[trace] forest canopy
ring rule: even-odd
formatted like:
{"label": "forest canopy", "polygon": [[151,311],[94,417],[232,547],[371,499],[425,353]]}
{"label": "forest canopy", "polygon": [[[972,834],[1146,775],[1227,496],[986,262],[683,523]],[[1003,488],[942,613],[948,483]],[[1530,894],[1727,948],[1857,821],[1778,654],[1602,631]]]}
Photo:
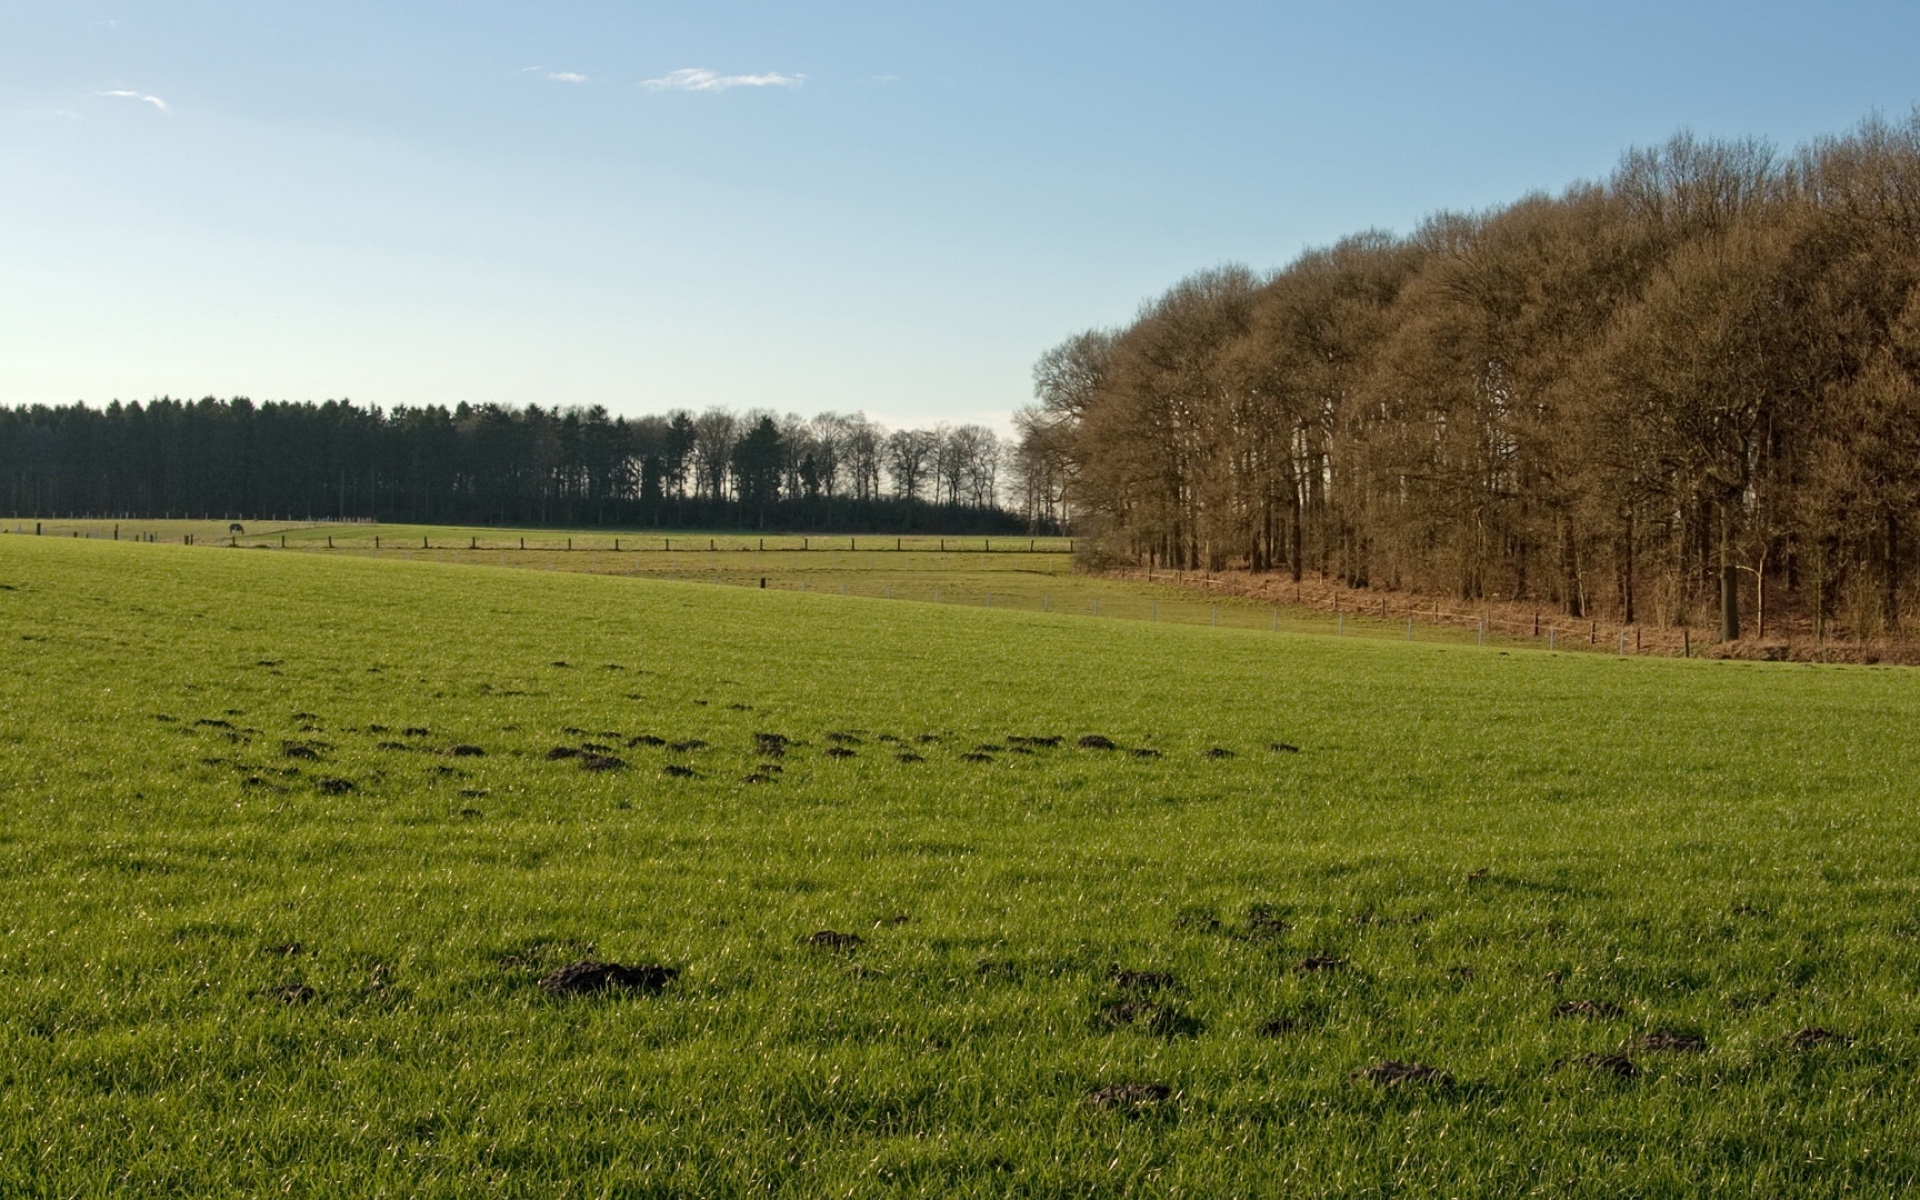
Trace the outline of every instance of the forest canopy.
{"label": "forest canopy", "polygon": [[1765,143],[1676,137],[1658,148],[1629,151],[1609,178],[1477,213],[1438,212],[1407,236],[1362,232],[1264,275],[1233,265],[1191,275],[1145,306],[1129,326],[1078,333],[1048,352],[1035,367],[1036,405],[1019,413],[1022,444],[1109,553],[1148,566],[1321,574],[1347,584],[1553,604],[1569,614],[1632,622],[1718,621],[1726,637],[1740,634],[1743,603],[1791,601],[1822,632],[1836,619],[1857,636],[1878,636],[1913,609],[1920,542],[1920,109],[1903,123],[1876,118],[1783,155]]}
{"label": "forest canopy", "polygon": [[147,403],[0,408],[0,500],[10,515],[277,516],[491,524],[569,524],[967,532],[1055,528],[1053,512],[1033,489],[1018,449],[982,425],[889,430],[861,414],[782,415],[715,408],[627,419],[600,408],[429,406],[383,410],[334,401],[319,404],[161,398]]}

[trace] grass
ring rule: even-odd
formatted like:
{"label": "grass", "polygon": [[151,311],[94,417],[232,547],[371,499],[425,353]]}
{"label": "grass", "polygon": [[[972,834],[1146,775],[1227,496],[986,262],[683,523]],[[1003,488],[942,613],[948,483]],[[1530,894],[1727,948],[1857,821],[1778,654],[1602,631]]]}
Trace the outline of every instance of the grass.
{"label": "grass", "polygon": [[[1289,604],[1230,594],[1211,596],[1174,585],[1165,571],[1158,585],[1075,572],[1071,538],[857,535],[750,535],[710,532],[528,530],[455,526],[247,522],[245,534],[232,535],[227,521],[118,521],[90,519],[37,522],[17,519],[0,523],[0,533],[19,532],[66,540],[146,540],[211,548],[266,549],[648,578],[671,582],[802,591],[1127,620],[1459,644],[1534,645],[1549,639],[1519,637],[1372,614],[1371,602],[1348,600],[1353,609],[1341,615],[1307,604]],[[1558,644],[1574,651],[1583,645],[1577,633],[1566,631]]]}
{"label": "grass", "polygon": [[[1920,947],[1917,677],[1900,670],[1553,655],[1075,616],[337,554],[274,554],[7,536],[0,544],[0,1109],[0,1194],[771,1195],[1742,1195],[1895,1193],[1915,1186]],[[554,997],[539,979],[586,957],[679,969],[660,993]],[[603,772],[549,753],[592,744],[625,764]],[[1446,1073],[1384,1083],[1365,1072],[1389,1059]],[[858,934],[855,947],[808,944],[823,930]],[[761,732],[793,740],[777,761],[761,753]],[[1789,1036],[1812,1026],[1841,1036],[1800,1047]],[[1066,740],[1016,753],[1009,736]]]}

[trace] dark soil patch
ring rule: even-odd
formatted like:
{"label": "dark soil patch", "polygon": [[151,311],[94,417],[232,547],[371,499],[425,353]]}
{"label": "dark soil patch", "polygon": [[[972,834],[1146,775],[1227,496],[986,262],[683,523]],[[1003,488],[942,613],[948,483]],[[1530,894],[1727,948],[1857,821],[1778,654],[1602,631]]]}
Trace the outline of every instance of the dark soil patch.
{"label": "dark soil patch", "polygon": [[922,733],[914,738],[915,742],[923,744],[933,743],[941,740],[941,735],[929,733]]}
{"label": "dark soil patch", "polygon": [[1217,916],[1211,909],[1199,908],[1186,908],[1175,915],[1172,927],[1177,930],[1196,930],[1204,932],[1217,932],[1222,926]]}
{"label": "dark soil patch", "polygon": [[[482,810],[471,807],[464,807],[459,810],[457,814],[461,819],[469,820],[480,819],[483,815]],[[464,795],[470,794],[468,793],[461,793]]]}
{"label": "dark soil patch", "polygon": [[1735,905],[1731,911],[1735,916],[1758,917],[1766,917],[1771,914],[1765,909],[1750,903],[1743,902]]}
{"label": "dark soil patch", "polygon": [[568,726],[562,728],[561,733],[571,736],[586,736],[587,731],[578,727]]}
{"label": "dark soil patch", "polygon": [[1116,965],[1110,968],[1107,979],[1116,986],[1125,990],[1148,991],[1164,990],[1177,986],[1178,982],[1173,974],[1165,972],[1123,970]]}
{"label": "dark soil patch", "polygon": [[1355,1071],[1352,1077],[1389,1089],[1423,1086],[1450,1091],[1456,1082],[1449,1072],[1426,1064],[1393,1060],[1383,1060]]}
{"label": "dark soil patch", "polygon": [[742,782],[749,784],[759,784],[775,782],[777,777],[763,772],[754,772],[742,777]]}
{"label": "dark soil patch", "polygon": [[1464,964],[1450,967],[1447,972],[1448,978],[1456,982],[1472,982],[1476,977],[1477,971],[1473,966]]}
{"label": "dark soil patch", "polygon": [[314,989],[303,983],[296,982],[279,986],[268,992],[271,996],[288,1005],[306,1004],[317,998],[318,994]]}
{"label": "dark soil patch", "polygon": [[1197,1036],[1201,1029],[1199,1021],[1169,1005],[1143,1001],[1118,1001],[1101,1006],[1098,1015],[1099,1023],[1107,1029],[1131,1028],[1162,1037]]}
{"label": "dark soil patch", "polygon": [[790,744],[790,739],[778,733],[754,733],[754,739],[756,752],[767,757],[783,757]]}
{"label": "dark soil patch", "polygon": [[626,766],[625,761],[608,754],[586,754],[581,757],[580,766],[583,771],[600,772],[623,770]]}
{"label": "dark soil patch", "polygon": [[569,669],[571,664],[565,661],[556,660],[549,664],[551,667],[559,669]]}
{"label": "dark soil patch", "polygon": [[669,749],[678,752],[689,752],[708,748],[708,743],[700,739],[689,739],[671,743]]}
{"label": "dark soil patch", "polygon": [[1296,971],[1303,973],[1337,972],[1346,969],[1348,964],[1345,959],[1329,955],[1311,955],[1301,960],[1296,966]]}
{"label": "dark soil patch", "polygon": [[974,751],[982,753],[1000,753],[1005,752],[1006,748],[1004,745],[992,743],[984,743],[974,746]]}
{"label": "dark soil patch", "polygon": [[391,729],[383,724],[370,724],[366,726],[366,732],[376,734],[385,734],[391,732]]}
{"label": "dark soil patch", "polygon": [[1281,910],[1272,906],[1263,904],[1256,904],[1249,907],[1246,914],[1246,925],[1250,933],[1256,936],[1274,936],[1290,931],[1293,926],[1284,916]]}
{"label": "dark soil patch", "polygon": [[1268,748],[1271,752],[1296,754],[1301,753],[1300,747],[1287,742],[1275,742],[1269,744]]}
{"label": "dark soil patch", "polygon": [[1118,749],[1117,744],[1107,737],[1100,735],[1086,735],[1077,739],[1076,746],[1085,749],[1110,750]]}
{"label": "dark soil patch", "polygon": [[1647,1052],[1680,1053],[1704,1053],[1708,1048],[1706,1040],[1699,1034],[1683,1031],[1657,1030],[1642,1035],[1632,1040],[1628,1045],[1629,1049]]}
{"label": "dark soil patch", "polygon": [[856,934],[840,932],[828,929],[819,931],[805,936],[802,940],[805,944],[813,947],[834,950],[853,949],[862,944],[863,940]]}
{"label": "dark soil patch", "polygon": [[837,745],[858,746],[863,744],[862,739],[856,735],[848,732],[841,732],[837,731],[826,733],[826,740]]}
{"label": "dark soil patch", "polygon": [[304,951],[304,945],[298,941],[291,941],[262,948],[264,953],[281,957],[290,957],[298,955]]}
{"label": "dark soil patch", "polygon": [[406,737],[425,737],[430,735],[430,729],[426,727],[407,727],[402,730],[402,735]]}
{"label": "dark soil patch", "polygon": [[974,751],[963,753],[959,757],[962,761],[973,762],[990,763],[995,761],[992,754]]}
{"label": "dark soil patch", "polygon": [[457,758],[476,757],[483,757],[486,753],[483,748],[468,744],[459,744],[448,748],[445,752],[448,756]]}
{"label": "dark soil patch", "polygon": [[580,748],[585,753],[595,753],[604,754],[613,752],[614,746],[596,742],[583,742]]}
{"label": "dark soil patch", "polygon": [[318,761],[321,757],[318,751],[311,746],[300,743],[284,743],[282,747],[282,755],[288,758],[309,761]]}
{"label": "dark soil patch", "polygon": [[329,777],[318,780],[316,785],[320,791],[326,794],[335,795],[350,793],[356,790],[356,785],[352,781],[339,778]]}
{"label": "dark soil patch", "polygon": [[545,758],[549,761],[559,761],[578,757],[583,753],[580,749],[573,747],[555,746],[546,753]]}
{"label": "dark soil patch", "polygon": [[199,719],[194,722],[195,727],[202,727],[224,729],[233,729],[231,722],[221,719]]}
{"label": "dark soil patch", "polygon": [[1806,1027],[1788,1035],[1787,1041],[1794,1050],[1807,1050],[1831,1043],[1850,1045],[1853,1040],[1821,1027]]}
{"label": "dark soil patch", "polygon": [[639,746],[656,747],[665,747],[667,743],[665,739],[652,735],[639,735],[626,740],[627,747],[631,748]]}
{"label": "dark soil patch", "polygon": [[1630,1080],[1639,1074],[1639,1068],[1628,1055],[1621,1053],[1589,1053],[1566,1060],[1556,1066],[1578,1066],[1605,1073],[1622,1080]]}
{"label": "dark soil patch", "polygon": [[316,713],[302,711],[291,714],[291,720],[298,721],[316,721],[320,719],[320,715]]}
{"label": "dark soil patch", "polygon": [[690,768],[678,765],[669,765],[663,768],[663,774],[669,777],[678,778],[698,778],[697,772]]}
{"label": "dark soil patch", "polygon": [[1236,757],[1236,753],[1230,749],[1222,747],[1212,747],[1204,752],[1203,757],[1216,760]]}
{"label": "dark soil patch", "polygon": [[1088,1092],[1086,1099],[1087,1104],[1099,1109],[1138,1112],[1154,1108],[1171,1100],[1175,1094],[1168,1085],[1150,1082],[1130,1082],[1110,1085]]}
{"label": "dark soil patch", "polygon": [[920,763],[925,761],[923,756],[910,751],[903,751],[896,754],[894,757],[897,762],[906,763]]}
{"label": "dark soil patch", "polygon": [[1624,1013],[1620,1006],[1608,1001],[1585,999],[1566,1000],[1555,1005],[1552,1011],[1554,1016],[1560,1018],[1578,1018],[1608,1020],[1618,1019]]}
{"label": "dark soil patch", "polygon": [[830,758],[841,759],[848,759],[857,757],[857,752],[844,746],[836,745],[830,747],[825,751],[825,755]]}
{"label": "dark soil patch", "polygon": [[1162,757],[1162,752],[1156,749],[1144,747],[1129,750],[1131,756],[1138,759],[1157,759]]}
{"label": "dark soil patch", "polygon": [[1057,736],[1030,736],[1012,736],[1007,739],[1009,744],[1038,748],[1058,748],[1064,740]]}
{"label": "dark soil patch", "polygon": [[540,986],[548,992],[558,995],[581,995],[617,989],[658,992],[678,977],[678,969],[657,965],[632,966],[584,959],[555,970],[540,980]]}

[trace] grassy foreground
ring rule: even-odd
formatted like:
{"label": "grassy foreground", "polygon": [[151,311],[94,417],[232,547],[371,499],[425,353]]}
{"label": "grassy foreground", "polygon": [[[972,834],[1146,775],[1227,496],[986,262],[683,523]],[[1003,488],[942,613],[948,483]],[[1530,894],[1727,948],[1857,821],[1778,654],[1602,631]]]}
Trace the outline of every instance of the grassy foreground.
{"label": "grassy foreground", "polygon": [[[1883,669],[1640,660],[1339,639],[420,562],[7,537],[0,549],[0,1195],[1742,1195],[1896,1193],[1920,1183],[1920,811],[1920,676]],[[679,969],[661,992],[556,997],[539,980],[586,957]]]}

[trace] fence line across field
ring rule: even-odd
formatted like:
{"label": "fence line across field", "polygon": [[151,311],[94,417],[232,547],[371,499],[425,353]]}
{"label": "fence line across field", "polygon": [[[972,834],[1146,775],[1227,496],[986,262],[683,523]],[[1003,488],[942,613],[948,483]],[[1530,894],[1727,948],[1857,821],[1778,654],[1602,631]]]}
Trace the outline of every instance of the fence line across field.
{"label": "fence line across field", "polygon": [[[871,553],[1058,556],[1075,552],[1076,539],[915,536],[775,536],[635,537],[625,534],[602,541],[573,537],[532,541],[519,534],[507,539],[484,539],[475,534],[435,543],[431,536],[359,535],[337,543],[333,533],[319,534],[320,529],[348,522],[307,525],[316,536],[291,541],[284,531],[263,538],[235,531],[213,539],[191,532],[180,535],[182,544],[267,549],[325,548],[338,550],[549,553],[758,555]],[[1293,597],[1235,593],[1231,582],[1186,573],[1149,570],[1136,576],[1151,584],[1218,589],[1224,598],[1244,600],[1241,609],[1269,608],[1268,630],[1279,632],[1282,607],[1333,615],[1336,635],[1346,636],[1348,616],[1377,623],[1378,632],[1386,634],[1396,616],[1404,620],[1404,640],[1415,641],[1416,623],[1473,630],[1478,645],[1486,645],[1489,635],[1504,635],[1516,643],[1545,641],[1548,650],[1560,650],[1564,641],[1604,646],[1617,656],[1670,653],[1690,657],[1694,649],[1691,627],[1650,628],[1642,624],[1604,623],[1594,619],[1550,618],[1539,612],[1520,620],[1481,610],[1459,610],[1428,599],[1395,604],[1390,596],[1335,587],[1323,597],[1307,598],[1296,583]],[[157,542],[158,534],[114,528],[97,532],[103,539]],[[1021,607],[1018,596],[983,591],[976,602],[983,607]],[[1221,625],[1221,604],[1196,600],[1193,605],[1207,604],[1206,624]],[[1146,600],[1144,620],[1164,620],[1159,598]],[[717,585],[737,581],[721,578],[717,563],[708,563],[707,581]],[[968,603],[952,599],[936,584],[931,589],[933,603]],[[1038,611],[1056,612],[1051,596],[1040,595]],[[1100,617],[1101,599],[1095,596],[1083,611]],[[883,589],[885,599],[903,598],[892,584]],[[96,532],[74,530],[68,536],[93,538]],[[841,582],[841,595],[860,595]],[[42,534],[42,523],[36,522],[31,533]],[[1110,596],[1107,615],[1116,616]],[[11,532],[29,533],[22,523]]]}

